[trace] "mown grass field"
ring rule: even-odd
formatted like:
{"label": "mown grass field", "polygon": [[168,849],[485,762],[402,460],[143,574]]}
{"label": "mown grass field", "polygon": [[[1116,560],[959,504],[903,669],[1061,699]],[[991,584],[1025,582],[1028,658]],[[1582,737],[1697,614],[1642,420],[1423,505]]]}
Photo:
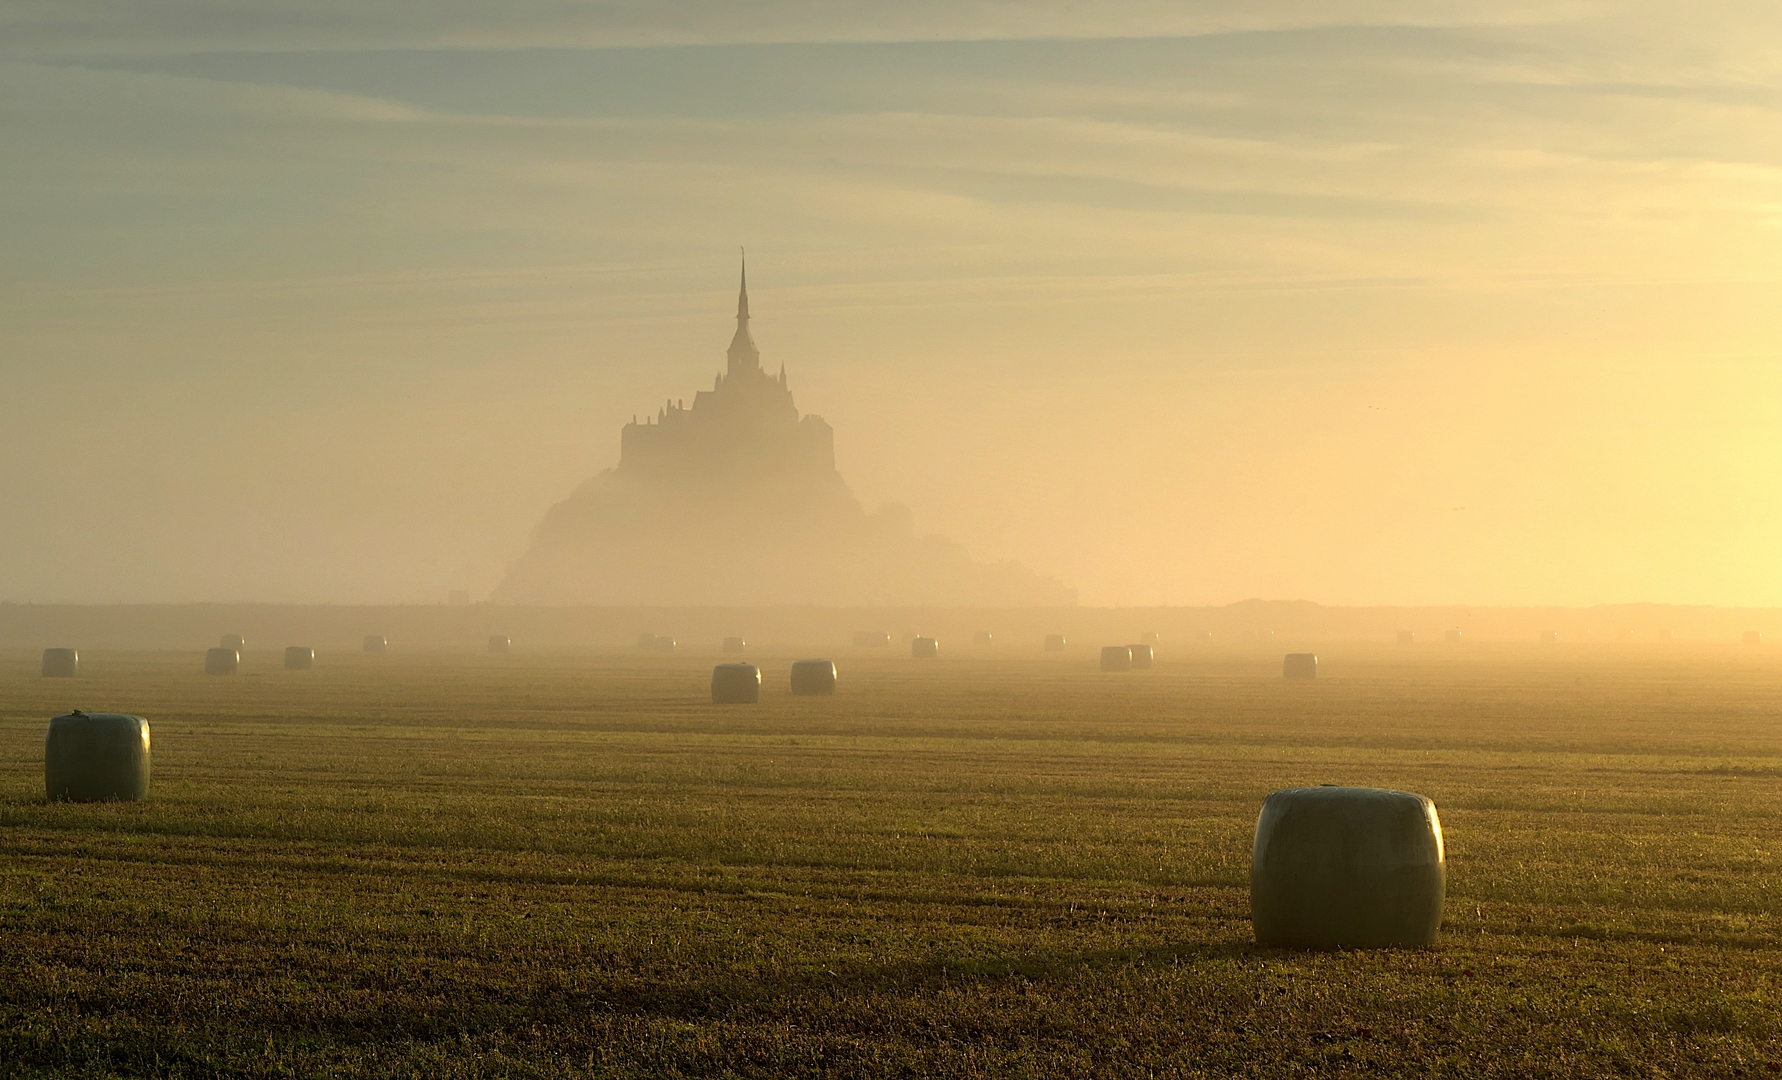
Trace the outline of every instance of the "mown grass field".
{"label": "mown grass field", "polygon": [[[714,707],[705,698],[712,656],[327,654],[312,672],[283,672],[277,653],[247,653],[241,676],[205,678],[194,654],[85,654],[79,681],[38,679],[36,653],[0,653],[0,1076],[160,1076],[1767,1076],[1782,1073],[1782,652],[1758,648],[1324,647],[1316,683],[1283,683],[1278,652],[1162,647],[1156,671],[1102,676],[1089,654],[953,647],[936,663],[842,648],[838,697],[795,700],[783,688],[789,656],[753,656],[769,673],[762,705]],[[1295,954],[1252,945],[1246,895],[1250,837],[1260,800],[1274,788],[1324,782],[1395,786],[1435,798],[1448,835],[1450,900],[1437,949]],[[42,741],[48,716],[74,707],[145,714],[154,730],[155,788],[145,804],[51,805],[42,801]]]}

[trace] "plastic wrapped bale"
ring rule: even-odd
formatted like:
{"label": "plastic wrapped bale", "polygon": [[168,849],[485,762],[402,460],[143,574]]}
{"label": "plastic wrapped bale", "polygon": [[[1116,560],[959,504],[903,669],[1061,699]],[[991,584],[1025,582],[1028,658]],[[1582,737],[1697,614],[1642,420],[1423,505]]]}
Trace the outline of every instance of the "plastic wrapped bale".
{"label": "plastic wrapped bale", "polygon": [[1559,635],[1557,631],[1548,630],[1541,632],[1539,640],[1542,645],[1550,645],[1557,644],[1559,640]]}
{"label": "plastic wrapped bale", "polygon": [[1403,646],[1415,645],[1416,637],[1414,631],[1405,630],[1397,631],[1397,644]]}
{"label": "plastic wrapped bale", "polygon": [[637,642],[637,648],[641,651],[653,651],[655,647],[657,635],[650,633],[644,633],[639,635]]}
{"label": "plastic wrapped bale", "polygon": [[1058,634],[1050,634],[1045,637],[1043,646],[1044,651],[1051,652],[1063,651],[1067,643],[1064,635]]}
{"label": "plastic wrapped bale", "polygon": [[387,650],[387,640],[383,635],[366,635],[363,641],[363,651],[368,654],[384,654]]}
{"label": "plastic wrapped bale", "polygon": [[755,665],[744,663],[718,664],[713,670],[711,685],[711,696],[714,704],[758,703],[760,697],[761,677],[759,669]]}
{"label": "plastic wrapped bale", "polygon": [[912,658],[938,658],[938,642],[934,637],[916,636],[911,640],[911,652]]}
{"label": "plastic wrapped bale", "polygon": [[1763,633],[1756,631],[1746,631],[1743,635],[1743,641],[1745,645],[1751,646],[1762,645],[1764,640]]}
{"label": "plastic wrapped bale", "polygon": [[1445,641],[1450,644],[1461,643],[1464,637],[1463,632],[1458,629],[1450,629],[1445,632]]}
{"label": "plastic wrapped bale", "polygon": [[1135,670],[1149,670],[1153,667],[1154,651],[1150,644],[1135,644],[1128,647],[1130,654],[1130,669]]}
{"label": "plastic wrapped bale", "polygon": [[290,646],[285,650],[284,659],[284,667],[288,670],[309,670],[313,667],[315,655],[313,648],[298,646]]}
{"label": "plastic wrapped bale", "polygon": [[790,674],[790,687],[793,695],[810,696],[831,695],[835,694],[837,675],[835,664],[829,659],[805,659],[792,663]]}
{"label": "plastic wrapped bale", "polygon": [[222,634],[219,643],[220,648],[229,649],[240,653],[245,647],[245,640],[240,634]]}
{"label": "plastic wrapped bale", "polygon": [[746,642],[744,638],[739,636],[725,637],[722,643],[722,651],[726,653],[742,653],[746,648]]}
{"label": "plastic wrapped bale", "polygon": [[1153,647],[1159,643],[1160,639],[1158,634],[1154,632],[1141,633],[1140,640],[1141,643]]}
{"label": "plastic wrapped bale", "polygon": [[1130,646],[1108,646],[1101,649],[1100,660],[1100,670],[1104,672],[1123,672],[1130,671],[1132,667],[1132,652]]}
{"label": "plastic wrapped bale", "polygon": [[987,646],[992,644],[993,640],[993,633],[986,631],[975,631],[973,637],[973,643],[977,646]]}
{"label": "plastic wrapped bale", "polygon": [[51,801],[137,801],[148,797],[151,769],[150,725],[140,716],[109,713],[87,714],[77,710],[51,719],[45,743],[45,796]]}
{"label": "plastic wrapped bale", "polygon": [[42,656],[41,677],[64,678],[77,677],[79,665],[78,650],[63,648],[49,648],[44,650]]}
{"label": "plastic wrapped bale", "polygon": [[488,638],[487,645],[487,652],[493,654],[505,654],[510,652],[511,642],[506,635],[493,635]]}
{"label": "plastic wrapped bale", "polygon": [[1294,653],[1284,656],[1283,669],[1284,678],[1291,680],[1300,680],[1315,679],[1317,674],[1317,656],[1313,653]]}
{"label": "plastic wrapped bale", "polygon": [[237,673],[239,664],[239,654],[236,650],[223,648],[212,648],[207,651],[205,659],[204,670],[207,675],[233,675]]}
{"label": "plastic wrapped bale", "polygon": [[659,634],[654,640],[653,651],[659,654],[671,654],[676,651],[677,643],[673,637]]}
{"label": "plastic wrapped bale", "polygon": [[853,643],[855,647],[866,647],[873,648],[890,646],[892,642],[892,635],[887,632],[865,631],[856,631],[853,636]]}
{"label": "plastic wrapped bale", "polygon": [[1267,797],[1256,824],[1251,869],[1251,897],[1254,934],[1258,944],[1308,948],[1423,947],[1433,943],[1441,923],[1445,891],[1445,858],[1442,830],[1434,803],[1421,795],[1384,789],[1326,786],[1280,790]]}

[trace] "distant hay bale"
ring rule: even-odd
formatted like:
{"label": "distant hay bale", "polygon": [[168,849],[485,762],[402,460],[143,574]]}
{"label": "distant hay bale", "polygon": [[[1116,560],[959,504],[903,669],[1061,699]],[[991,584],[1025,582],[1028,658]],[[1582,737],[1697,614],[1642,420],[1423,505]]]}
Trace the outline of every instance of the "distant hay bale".
{"label": "distant hay bale", "polygon": [[1416,638],[1414,631],[1406,630],[1397,631],[1397,644],[1403,646],[1414,645]]}
{"label": "distant hay bale", "polygon": [[487,652],[491,654],[506,654],[510,652],[511,646],[511,639],[504,635],[491,635],[487,642]]}
{"label": "distant hay bale", "polygon": [[1463,633],[1460,629],[1452,628],[1445,631],[1445,641],[1451,644],[1463,642]]}
{"label": "distant hay bale", "polygon": [[746,642],[744,638],[739,636],[725,637],[722,643],[722,651],[726,653],[740,653],[744,651],[746,647]]}
{"label": "distant hay bale", "polygon": [[1749,646],[1753,646],[1762,645],[1764,640],[1762,633],[1757,631],[1745,631],[1743,635],[1743,643]]}
{"label": "distant hay bale", "polygon": [[298,646],[289,646],[284,652],[284,667],[288,670],[308,670],[313,668],[315,654],[313,648]]}
{"label": "distant hay bale", "polygon": [[1662,642],[1670,642],[1674,640],[1674,632],[1669,629],[1661,629],[1658,634],[1658,639]]}
{"label": "distant hay bale", "polygon": [[150,731],[147,721],[139,716],[109,713],[89,714],[77,711],[50,719],[45,746],[45,791],[49,801],[140,801],[148,795],[151,774]]}
{"label": "distant hay bale", "polygon": [[1152,668],[1154,659],[1152,646],[1148,644],[1135,644],[1128,647],[1130,655],[1130,669],[1135,670],[1148,670]]}
{"label": "distant hay bale", "polygon": [[1160,639],[1158,634],[1154,632],[1141,633],[1140,640],[1141,644],[1153,647],[1159,643]]}
{"label": "distant hay bale", "polygon": [[204,670],[207,675],[233,675],[237,673],[239,664],[239,654],[235,649],[213,648],[207,651],[205,659]]}
{"label": "distant hay bale", "polygon": [[1128,646],[1107,646],[1102,648],[1100,655],[1100,670],[1104,672],[1123,672],[1130,671],[1132,667],[1132,649]]}
{"label": "distant hay bale", "polygon": [[1291,680],[1315,679],[1317,674],[1317,656],[1313,653],[1294,653],[1285,655],[1283,665],[1284,678]]}
{"label": "distant hay bale", "polygon": [[1251,875],[1253,930],[1258,944],[1306,948],[1424,947],[1433,944],[1440,924],[1445,896],[1445,854],[1441,827],[1434,803],[1421,795],[1384,789],[1327,786],[1276,791],[1266,798],[1255,829]]}
{"label": "distant hay bale", "polygon": [[938,658],[938,641],[934,638],[919,635],[911,639],[911,652],[912,658]]}
{"label": "distant hay bale", "polygon": [[672,654],[676,651],[677,643],[673,636],[663,635],[657,635],[654,640],[653,651],[659,654]]}
{"label": "distant hay bale", "polygon": [[1050,634],[1045,637],[1043,647],[1045,651],[1052,652],[1063,651],[1067,644],[1065,636],[1061,634]]}
{"label": "distant hay bale", "polygon": [[1558,643],[1559,639],[1559,635],[1557,631],[1550,630],[1541,632],[1540,639],[1541,644],[1549,645]]}
{"label": "distant hay bale", "polygon": [[240,634],[225,634],[220,637],[219,647],[232,650],[238,653],[245,648],[245,640]]}
{"label": "distant hay bale", "polygon": [[363,640],[363,651],[368,654],[384,654],[387,650],[387,640],[384,636],[375,634],[366,636]]}
{"label": "distant hay bale", "polygon": [[973,637],[973,644],[977,646],[987,646],[993,643],[993,634],[987,631],[975,631]]}
{"label": "distant hay bale", "polygon": [[654,651],[657,635],[650,633],[644,633],[639,635],[637,642],[637,648],[641,651]]}
{"label": "distant hay bale", "polygon": [[855,647],[866,647],[870,648],[889,647],[892,642],[892,636],[889,632],[866,631],[856,631],[853,635],[853,643]]}
{"label": "distant hay bale", "polygon": [[72,678],[78,676],[79,662],[78,650],[69,648],[48,648],[43,651],[41,665],[41,677],[60,678]]}
{"label": "distant hay bale", "polygon": [[711,684],[712,703],[718,704],[758,703],[760,694],[761,678],[759,669],[755,665],[744,663],[727,663],[714,666]]}
{"label": "distant hay bale", "polygon": [[807,659],[794,662],[791,667],[790,678],[791,692],[795,695],[834,695],[836,686],[837,672],[834,663],[827,659]]}

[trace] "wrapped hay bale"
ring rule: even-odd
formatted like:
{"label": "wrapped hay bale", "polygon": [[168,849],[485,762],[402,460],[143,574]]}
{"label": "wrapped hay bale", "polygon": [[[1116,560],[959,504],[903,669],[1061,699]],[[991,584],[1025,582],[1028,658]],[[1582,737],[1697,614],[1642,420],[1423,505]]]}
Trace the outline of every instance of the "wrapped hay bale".
{"label": "wrapped hay bale", "polygon": [[1251,877],[1253,927],[1258,944],[1307,948],[1423,947],[1433,943],[1440,925],[1445,894],[1445,854],[1441,827],[1434,803],[1422,795],[1384,789],[1328,786],[1276,791],[1265,800],[1254,837]]}
{"label": "wrapped hay bale", "polygon": [[239,654],[236,650],[224,648],[212,648],[207,651],[205,659],[204,670],[207,675],[233,675],[237,673],[239,664]]}
{"label": "wrapped hay bale", "polygon": [[1101,649],[1100,660],[1100,670],[1104,672],[1123,672],[1130,671],[1132,667],[1132,652],[1130,646],[1108,646]]}
{"label": "wrapped hay bale", "polygon": [[653,651],[659,654],[672,654],[676,651],[677,643],[673,636],[659,635],[654,638]]}
{"label": "wrapped hay bale", "polygon": [[1548,630],[1541,632],[1539,640],[1544,645],[1550,645],[1557,644],[1559,640],[1559,635],[1557,631]]}
{"label": "wrapped hay bale", "polygon": [[887,632],[865,631],[856,631],[853,635],[853,643],[855,647],[888,647],[892,642],[892,635]]}
{"label": "wrapped hay bale", "polygon": [[78,651],[70,648],[48,648],[42,653],[41,670],[42,677],[70,678],[78,676],[79,660]]}
{"label": "wrapped hay bale", "polygon": [[713,704],[755,703],[759,701],[761,681],[759,669],[755,665],[744,663],[718,664],[713,671],[711,686]]}
{"label": "wrapped hay bale", "polygon": [[1746,631],[1743,635],[1743,643],[1749,646],[1753,646],[1762,645],[1764,640],[1762,633],[1757,631]]}
{"label": "wrapped hay bale", "polygon": [[975,631],[973,637],[973,643],[977,646],[987,646],[993,643],[993,636],[991,632],[985,631]]}
{"label": "wrapped hay bale", "polygon": [[375,634],[366,636],[363,640],[363,652],[369,654],[384,654],[387,650],[387,640],[384,636]]}
{"label": "wrapped hay bale", "polygon": [[511,646],[511,639],[504,635],[491,635],[487,642],[487,652],[491,654],[506,654],[510,652]]}
{"label": "wrapped hay bale", "polygon": [[938,658],[938,641],[933,638],[919,635],[911,639],[911,652],[912,658]]}
{"label": "wrapped hay bale", "polygon": [[1152,646],[1148,644],[1137,644],[1128,646],[1130,654],[1130,669],[1135,670],[1148,670],[1152,668],[1154,659]]}
{"label": "wrapped hay bale", "polygon": [[1416,638],[1414,631],[1405,630],[1397,631],[1397,644],[1404,646],[1414,645]]}
{"label": "wrapped hay bale", "polygon": [[1284,678],[1291,680],[1315,679],[1317,674],[1317,658],[1315,653],[1295,653],[1284,656],[1283,670]]}
{"label": "wrapped hay bale", "polygon": [[791,692],[795,695],[834,695],[836,686],[837,672],[834,663],[827,659],[808,659],[794,662],[791,667],[790,678]]}
{"label": "wrapped hay bale", "polygon": [[744,638],[739,636],[725,637],[722,643],[722,651],[726,653],[742,653],[746,648],[746,642]]}
{"label": "wrapped hay bale", "polygon": [[1450,644],[1459,643],[1463,641],[1463,632],[1457,628],[1450,628],[1445,633],[1445,641]]}
{"label": "wrapped hay bale", "polygon": [[1043,646],[1044,651],[1051,652],[1063,651],[1067,643],[1064,635],[1058,634],[1050,634],[1045,637]]}
{"label": "wrapped hay bale", "polygon": [[637,648],[641,651],[654,651],[656,640],[656,635],[652,633],[644,633],[639,635],[637,642]]}
{"label": "wrapped hay bale", "polygon": [[45,743],[45,796],[51,801],[140,801],[148,795],[151,771],[150,730],[146,719],[133,715],[108,713],[88,714],[79,710],[51,719]]}
{"label": "wrapped hay bale", "polygon": [[284,652],[284,667],[288,670],[309,670],[313,667],[315,654],[312,647],[290,646]]}
{"label": "wrapped hay bale", "polygon": [[1141,633],[1140,640],[1141,643],[1153,647],[1159,643],[1160,639],[1158,634],[1154,632]]}
{"label": "wrapped hay bale", "polygon": [[245,640],[240,634],[225,634],[220,637],[219,647],[232,650],[238,653],[245,648]]}

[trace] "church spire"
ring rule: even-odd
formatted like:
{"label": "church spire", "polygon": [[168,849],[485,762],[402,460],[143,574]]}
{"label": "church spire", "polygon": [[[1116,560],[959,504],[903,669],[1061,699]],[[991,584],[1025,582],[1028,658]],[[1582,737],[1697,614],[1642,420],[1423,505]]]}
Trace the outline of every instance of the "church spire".
{"label": "church spire", "polygon": [[749,329],[749,311],[746,284],[746,253],[743,262],[737,314],[737,329],[727,352],[728,360],[727,379],[740,373],[759,372],[759,352],[752,339]]}

